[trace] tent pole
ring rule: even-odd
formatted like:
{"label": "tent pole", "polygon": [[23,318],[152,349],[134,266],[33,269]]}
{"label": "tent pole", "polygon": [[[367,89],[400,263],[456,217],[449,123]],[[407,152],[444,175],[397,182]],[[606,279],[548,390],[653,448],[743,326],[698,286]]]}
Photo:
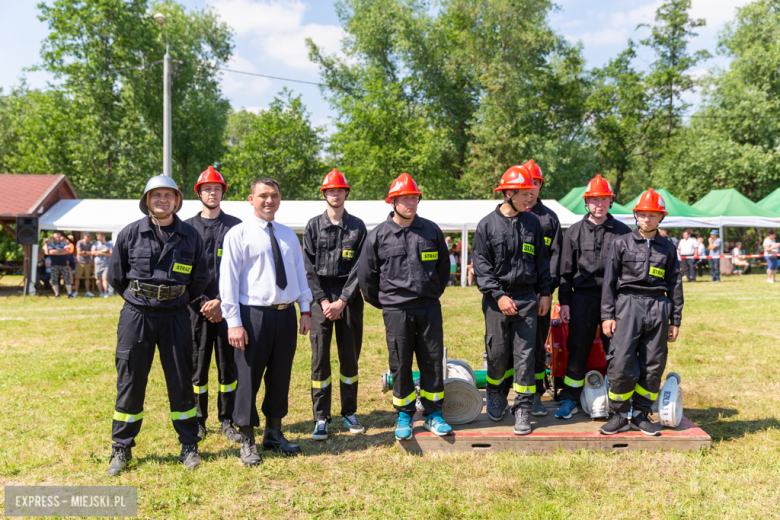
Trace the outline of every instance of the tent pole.
{"label": "tent pole", "polygon": [[461,286],[466,288],[467,284],[467,272],[468,250],[468,229],[465,225],[462,230],[461,251]]}

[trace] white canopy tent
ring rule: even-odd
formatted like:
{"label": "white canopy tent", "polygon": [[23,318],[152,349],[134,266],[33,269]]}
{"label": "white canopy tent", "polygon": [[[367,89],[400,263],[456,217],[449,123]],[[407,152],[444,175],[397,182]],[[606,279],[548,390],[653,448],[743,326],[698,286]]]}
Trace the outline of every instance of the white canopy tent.
{"label": "white canopy tent", "polygon": [[[137,200],[86,199],[77,200],[61,200],[39,218],[39,228],[48,230],[99,231],[116,233],[142,216]],[[494,200],[424,200],[419,205],[419,215],[436,223],[445,232],[461,232],[464,245],[468,245],[468,233],[475,231],[480,220],[496,208],[500,201]],[[310,201],[282,201],[275,218],[280,223],[288,226],[298,233],[302,233],[309,220],[325,211],[325,204],[322,200]],[[392,208],[383,201],[348,201],[346,210],[364,221],[369,230],[386,220]],[[225,212],[244,220],[251,218],[253,210],[248,201],[223,201],[222,206]],[[557,214],[564,229],[582,219],[554,200],[543,200],[544,204]],[[196,200],[187,200],[178,214],[183,219],[188,219],[200,211],[201,203]],[[467,265],[468,247],[463,247],[461,265]],[[466,271],[461,271],[461,284],[466,286]]]}

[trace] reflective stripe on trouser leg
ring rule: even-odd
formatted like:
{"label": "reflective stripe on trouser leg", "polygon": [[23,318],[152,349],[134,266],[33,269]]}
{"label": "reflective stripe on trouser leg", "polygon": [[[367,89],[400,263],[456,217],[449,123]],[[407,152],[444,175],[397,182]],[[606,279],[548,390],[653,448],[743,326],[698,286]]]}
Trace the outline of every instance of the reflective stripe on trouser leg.
{"label": "reflective stripe on trouser leg", "polygon": [[536,381],[536,393],[542,395],[545,391],[544,380],[546,372],[546,366],[547,356],[545,343],[549,334],[551,315],[550,310],[545,316],[537,316],[537,324],[534,347],[534,369]]}
{"label": "reflective stripe on trouser leg", "polygon": [[[349,302],[342,310],[341,319],[335,321],[333,326],[336,338],[341,383],[340,388],[340,401],[341,405],[340,414],[344,416],[356,413],[358,405],[358,361],[362,347],[364,302],[360,291],[356,291]],[[330,288],[333,293],[333,298],[337,299],[341,295],[343,288]]]}
{"label": "reflective stripe on trouser leg", "polygon": [[314,420],[330,420],[331,416],[332,392],[331,355],[330,350],[334,326],[332,321],[325,316],[320,302],[314,302],[311,307],[312,317],[311,321],[312,327],[310,334],[311,348],[311,387],[312,411]]}
{"label": "reflective stripe on trouser leg", "polygon": [[[193,417],[173,422],[181,444],[194,444],[198,442],[198,428],[195,412],[196,401],[192,383],[192,334],[188,311],[183,308],[181,313],[163,317],[150,316],[127,305],[121,311],[117,331],[118,343],[115,362],[117,371],[117,399],[115,409],[120,419],[126,418],[124,414],[135,416],[142,413],[148,378],[155,352],[159,350],[160,362],[166,378],[169,404],[172,410],[187,411]],[[116,419],[112,420],[112,436],[115,447],[132,448],[135,444],[134,439],[140,431],[142,420],[125,421]]]}
{"label": "reflective stripe on trouser leg", "polygon": [[[572,296],[570,307],[571,316],[568,327],[567,348],[567,363],[563,389],[560,394],[560,400],[568,399],[579,402],[587,370],[587,366],[591,351],[601,319],[600,294],[579,293],[575,292]],[[602,342],[606,337],[602,335]],[[603,345],[607,347],[607,341]]]}
{"label": "reflective stripe on trouser leg", "polygon": [[618,294],[615,305],[616,317],[618,325],[611,343],[612,360],[608,368],[608,375],[610,383],[610,401],[612,409],[617,412],[627,412],[633,406],[635,410],[649,411],[660,387],[661,376],[665,368],[667,353],[667,339],[670,303],[666,297],[646,298],[623,294]]}

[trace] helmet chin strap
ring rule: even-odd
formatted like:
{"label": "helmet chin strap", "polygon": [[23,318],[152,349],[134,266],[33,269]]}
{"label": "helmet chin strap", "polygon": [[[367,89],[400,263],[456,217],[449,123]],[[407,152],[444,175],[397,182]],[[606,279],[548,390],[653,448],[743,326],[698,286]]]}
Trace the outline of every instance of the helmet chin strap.
{"label": "helmet chin strap", "polygon": [[393,205],[394,213],[404,220],[411,220],[414,218],[414,214],[412,217],[405,217],[398,212],[396,208],[396,201],[394,197],[393,201]]}
{"label": "helmet chin strap", "polygon": [[[658,227],[663,220],[665,219],[665,214],[654,229],[649,231],[645,231],[646,233],[650,233],[658,230]],[[635,224],[638,227],[636,228],[641,230],[641,228],[639,227],[638,220],[636,214],[634,212]]]}
{"label": "helmet chin strap", "polygon": [[199,200],[203,203],[202,204],[211,210],[213,210],[219,207],[220,206],[220,202],[213,206],[209,205],[202,197],[201,189],[200,191],[199,189],[198,196]]}
{"label": "helmet chin strap", "polygon": [[519,211],[514,205],[512,201],[512,197],[520,190],[514,190],[514,192],[511,196],[507,196],[506,192],[505,190],[504,195],[505,199],[504,202],[509,204],[515,212],[519,212]]}
{"label": "helmet chin strap", "polygon": [[[335,206],[329,202],[327,198],[323,192],[323,197],[326,202],[331,208],[336,209],[343,207],[344,203],[341,204],[341,206]],[[345,197],[344,201],[346,201],[348,199],[349,193],[348,191],[347,194]]]}
{"label": "helmet chin strap", "polygon": [[157,227],[160,234],[161,238],[163,237],[159,220],[164,220],[168,218],[174,214],[179,205],[179,199],[178,194],[176,204],[173,210],[166,214],[156,214],[151,203],[151,190],[147,195],[146,201],[148,209],[148,215]]}

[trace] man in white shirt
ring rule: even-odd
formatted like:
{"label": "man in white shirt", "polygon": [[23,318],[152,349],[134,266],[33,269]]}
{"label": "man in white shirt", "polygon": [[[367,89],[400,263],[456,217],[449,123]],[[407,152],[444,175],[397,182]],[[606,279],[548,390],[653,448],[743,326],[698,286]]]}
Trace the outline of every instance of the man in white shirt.
{"label": "man in white shirt", "polygon": [[[698,247],[698,243],[697,239],[692,237],[692,230],[686,229],[683,233],[683,238],[677,245],[677,249],[680,256],[695,256]],[[696,272],[694,266],[694,262],[693,258],[684,258],[680,261],[683,274],[689,282],[696,282]]]}
{"label": "man in white shirt", "polygon": [[[275,450],[289,456],[300,454],[300,447],[286,441],[281,430],[282,418],[288,414],[288,397],[292,366],[297,344],[296,328],[301,335],[309,333],[312,295],[308,285],[300,243],[291,229],[274,221],[274,216],[280,205],[281,197],[278,181],[268,178],[259,178],[252,183],[249,201],[254,208],[254,217],[231,229],[224,238],[219,287],[222,313],[228,325],[228,342],[234,347],[237,376],[233,421],[241,435],[240,458],[245,465],[254,466],[262,462],[255,446],[254,428],[260,425],[256,399],[261,382],[265,380],[265,393],[262,408],[266,421],[262,448]],[[301,312],[300,326],[296,323],[295,302],[299,305]]]}

